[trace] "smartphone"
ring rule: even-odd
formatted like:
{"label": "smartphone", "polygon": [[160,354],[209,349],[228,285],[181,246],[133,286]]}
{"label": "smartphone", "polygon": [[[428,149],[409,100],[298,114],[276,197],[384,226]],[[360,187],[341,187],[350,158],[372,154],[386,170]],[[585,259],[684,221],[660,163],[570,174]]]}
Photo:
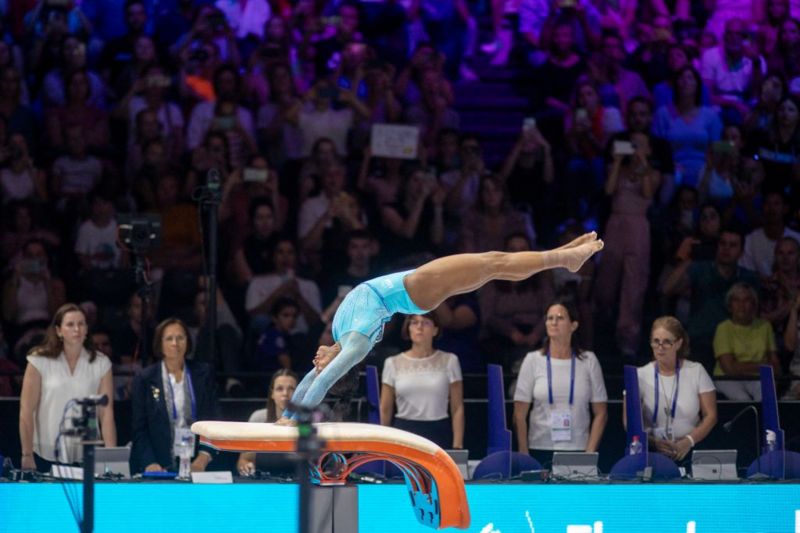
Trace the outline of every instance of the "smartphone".
{"label": "smartphone", "polygon": [[588,115],[588,111],[584,108],[577,108],[575,111],[575,120],[578,121],[586,121],[589,119]]}
{"label": "smartphone", "polygon": [[614,141],[613,148],[613,155],[623,155],[627,156],[635,154],[635,147],[633,143],[629,141],[618,140]]}
{"label": "smartphone", "polygon": [[245,167],[243,174],[243,182],[250,182],[265,183],[268,178],[268,170],[264,169],[259,169],[251,167]]}
{"label": "smartphone", "polygon": [[576,6],[577,0],[559,0],[558,4],[560,8],[573,8]]}
{"label": "smartphone", "polygon": [[225,130],[233,128],[235,121],[235,116],[218,116],[213,118],[213,125],[214,129]]}
{"label": "smartphone", "polygon": [[523,127],[522,125],[523,132],[528,132],[533,130],[536,129],[536,121],[535,117],[526,117],[523,121]]}
{"label": "smartphone", "polygon": [[727,141],[715,141],[712,145],[712,149],[715,154],[729,154],[733,152],[735,146],[731,142]]}

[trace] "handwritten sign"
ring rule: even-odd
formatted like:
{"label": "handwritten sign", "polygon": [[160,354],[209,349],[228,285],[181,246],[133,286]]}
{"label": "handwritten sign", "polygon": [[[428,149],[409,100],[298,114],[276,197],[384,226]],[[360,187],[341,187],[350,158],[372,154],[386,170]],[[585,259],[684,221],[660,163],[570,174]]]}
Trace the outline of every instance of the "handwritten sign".
{"label": "handwritten sign", "polygon": [[372,156],[405,159],[416,159],[418,146],[419,134],[419,127],[415,126],[390,124],[373,124],[371,132],[371,146]]}

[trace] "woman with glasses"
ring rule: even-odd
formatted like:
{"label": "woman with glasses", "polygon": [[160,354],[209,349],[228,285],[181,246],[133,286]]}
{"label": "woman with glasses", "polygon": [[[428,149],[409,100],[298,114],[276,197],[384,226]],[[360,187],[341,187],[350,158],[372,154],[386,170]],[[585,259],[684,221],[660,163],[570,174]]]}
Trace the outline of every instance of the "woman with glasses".
{"label": "woman with glasses", "polygon": [[402,330],[403,336],[411,341],[410,349],[386,359],[383,369],[380,408],[381,424],[396,427],[425,437],[444,448],[463,449],[464,425],[463,383],[460,364],[456,355],[433,348],[433,341],[441,331],[435,313],[422,314],[406,316]]}
{"label": "woman with glasses", "polygon": [[[156,327],[153,343],[153,354],[159,361],[145,368],[134,380],[132,395],[132,441],[131,463],[133,472],[148,472],[177,471],[175,444],[184,436],[191,438],[191,424],[197,420],[219,419],[212,369],[206,364],[185,359],[193,349],[187,327],[181,319],[167,318]],[[212,451],[202,450],[193,452],[192,471],[204,471],[212,459]]]}
{"label": "woman with glasses", "polygon": [[519,451],[530,454],[543,465],[551,464],[553,452],[566,450],[593,452],[597,451],[607,422],[607,396],[601,367],[595,353],[581,349],[577,342],[578,312],[572,303],[557,301],[548,307],[545,320],[547,336],[541,348],[526,355],[521,367],[514,395],[514,423]]}
{"label": "woman with glasses", "polygon": [[689,352],[689,338],[680,321],[672,316],[663,316],[656,319],[652,325],[650,342],[654,360],[638,369],[638,382],[644,427],[648,433],[649,448],[677,461],[683,460],[692,448],[704,439],[711,431],[717,421],[716,394],[714,384],[702,364],[687,359]]}

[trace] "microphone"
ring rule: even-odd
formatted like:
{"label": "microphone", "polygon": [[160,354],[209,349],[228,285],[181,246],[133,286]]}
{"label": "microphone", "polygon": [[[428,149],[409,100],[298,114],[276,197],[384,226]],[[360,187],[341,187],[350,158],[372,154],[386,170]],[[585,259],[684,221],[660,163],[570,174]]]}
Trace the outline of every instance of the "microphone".
{"label": "microphone", "polygon": [[752,403],[741,410],[729,421],[723,424],[723,429],[727,432],[731,432],[733,425],[747,412],[751,410],[754,414],[756,426],[756,430],[755,435],[756,439],[756,453],[757,469],[756,473],[749,478],[756,480],[765,479],[769,478],[762,473],[761,472],[761,450],[760,427],[758,410]]}
{"label": "microphone", "polygon": [[76,399],[75,402],[80,405],[85,406],[107,406],[109,402],[109,399],[107,395],[103,394],[104,395],[93,395],[80,399]]}
{"label": "microphone", "polygon": [[735,415],[733,419],[723,424],[723,429],[727,432],[731,432],[733,426],[747,411],[752,410],[755,414],[756,420],[758,420],[758,412],[754,405],[750,404],[741,410]]}

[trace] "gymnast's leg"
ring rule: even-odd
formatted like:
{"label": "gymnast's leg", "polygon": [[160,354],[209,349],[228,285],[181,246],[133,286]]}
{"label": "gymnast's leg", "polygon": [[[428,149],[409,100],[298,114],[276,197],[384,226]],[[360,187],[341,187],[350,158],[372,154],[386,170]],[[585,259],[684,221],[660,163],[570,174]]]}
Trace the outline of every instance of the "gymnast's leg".
{"label": "gymnast's leg", "polygon": [[[303,379],[297,388],[291,400],[292,404],[310,408],[316,407],[323,401],[329,389],[352,368],[363,360],[372,348],[372,343],[368,337],[356,331],[352,331],[344,334],[340,340],[341,350],[335,358],[318,374],[316,369],[312,369]],[[278,424],[289,425],[288,419],[294,414],[287,408]]]}
{"label": "gymnast's leg", "polygon": [[580,269],[584,262],[603,247],[603,242],[597,239],[596,233],[590,232],[557,249],[541,252],[491,252],[472,254],[460,254],[439,258],[423,265],[405,277],[404,284],[411,300],[423,310],[433,310],[446,299],[454,295],[473,291],[493,280],[521,281],[540,271],[552,268],[562,267],[574,272]]}

